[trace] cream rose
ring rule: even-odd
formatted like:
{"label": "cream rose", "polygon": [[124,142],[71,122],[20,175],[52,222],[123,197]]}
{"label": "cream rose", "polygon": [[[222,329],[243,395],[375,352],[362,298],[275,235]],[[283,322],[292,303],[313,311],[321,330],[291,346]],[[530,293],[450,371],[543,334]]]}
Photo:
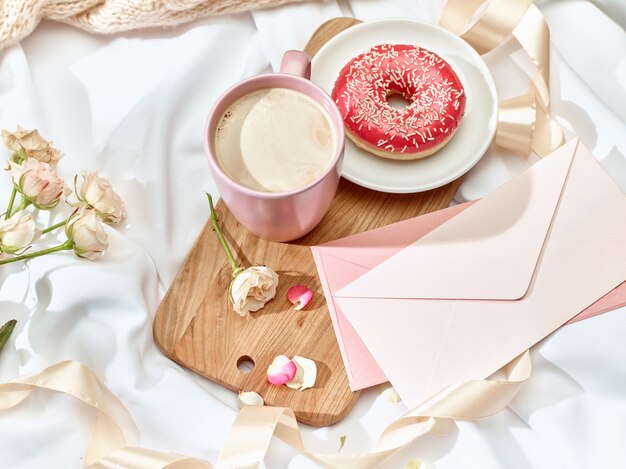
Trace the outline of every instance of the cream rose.
{"label": "cream rose", "polygon": [[86,258],[90,260],[96,260],[108,247],[108,237],[100,220],[94,210],[81,207],[67,222],[65,231],[69,240],[73,242],[73,248],[75,253],[80,257]]}
{"label": "cream rose", "polygon": [[64,191],[64,185],[63,181],[50,164],[41,162],[35,159],[28,158],[22,166],[12,161],[9,162],[11,168],[13,181],[17,189],[24,197],[38,208],[43,209],[50,209],[55,207],[58,203]]}
{"label": "cream rose", "polygon": [[109,181],[104,178],[98,176],[97,172],[84,172],[82,175],[82,181],[79,186],[75,178],[75,195],[70,199],[70,203],[75,206],[79,206],[84,204],[95,210],[98,216],[106,223],[119,223],[125,218],[126,214],[124,205],[120,197],[113,189]]}
{"label": "cream rose", "polygon": [[278,275],[270,268],[266,266],[253,266],[244,270],[237,274],[232,283],[230,288],[231,298],[235,312],[243,317],[248,313],[260,310],[269,301],[275,297],[278,283]]}
{"label": "cream rose", "polygon": [[18,212],[7,220],[0,220],[0,252],[13,254],[26,248],[35,240],[39,233],[31,216]]}
{"label": "cream rose", "polygon": [[14,152],[20,152],[23,148],[28,158],[33,158],[39,161],[55,166],[63,156],[59,150],[53,147],[51,143],[43,138],[39,133],[37,129],[33,130],[26,130],[19,126],[15,132],[9,132],[6,130],[2,130],[2,137],[6,147]]}

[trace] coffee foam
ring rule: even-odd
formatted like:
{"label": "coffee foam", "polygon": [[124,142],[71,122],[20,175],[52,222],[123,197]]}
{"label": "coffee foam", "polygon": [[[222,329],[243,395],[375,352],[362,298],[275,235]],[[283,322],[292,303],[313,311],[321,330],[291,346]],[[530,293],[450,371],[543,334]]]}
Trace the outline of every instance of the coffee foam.
{"label": "coffee foam", "polygon": [[214,142],[215,151],[219,165],[230,178],[251,189],[267,192],[281,192],[294,190],[307,185],[317,179],[329,165],[336,151],[337,139],[334,128],[322,106],[306,95],[293,90],[281,88],[270,88],[256,91],[241,98],[231,104],[221,117],[216,130]]}

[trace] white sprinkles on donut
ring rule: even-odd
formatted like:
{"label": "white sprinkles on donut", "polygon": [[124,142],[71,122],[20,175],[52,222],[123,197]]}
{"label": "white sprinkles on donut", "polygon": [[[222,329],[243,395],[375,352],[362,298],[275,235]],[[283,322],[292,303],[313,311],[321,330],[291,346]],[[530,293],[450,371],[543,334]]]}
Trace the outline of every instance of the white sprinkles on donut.
{"label": "white sprinkles on donut", "polygon": [[[338,106],[344,121],[348,135],[356,144],[377,155],[397,159],[414,159],[430,155],[446,144],[456,130],[465,111],[465,96],[462,84],[450,65],[435,53],[413,45],[399,45],[383,44],[374,47],[351,60],[341,71],[333,89],[332,96]],[[389,105],[387,98],[392,93],[400,93],[409,103],[406,109],[400,110]]]}

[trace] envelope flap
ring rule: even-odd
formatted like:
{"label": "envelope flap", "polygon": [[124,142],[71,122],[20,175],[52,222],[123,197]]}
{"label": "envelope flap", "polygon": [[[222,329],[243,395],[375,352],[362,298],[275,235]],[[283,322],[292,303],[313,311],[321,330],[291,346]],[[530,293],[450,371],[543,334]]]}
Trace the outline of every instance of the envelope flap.
{"label": "envelope flap", "polygon": [[524,296],[529,286],[559,202],[578,142],[577,138],[569,142],[546,158],[532,166],[524,173],[498,189],[345,287],[336,293],[335,297],[457,299],[518,299]]}

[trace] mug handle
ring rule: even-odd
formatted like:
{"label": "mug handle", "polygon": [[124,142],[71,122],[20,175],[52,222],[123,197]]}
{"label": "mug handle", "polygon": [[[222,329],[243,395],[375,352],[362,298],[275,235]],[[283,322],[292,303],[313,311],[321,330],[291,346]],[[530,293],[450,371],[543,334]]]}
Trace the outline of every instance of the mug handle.
{"label": "mug handle", "polygon": [[282,58],[279,72],[282,73],[298,76],[308,79],[310,79],[311,71],[311,58],[308,53],[296,50],[290,50],[285,52]]}

